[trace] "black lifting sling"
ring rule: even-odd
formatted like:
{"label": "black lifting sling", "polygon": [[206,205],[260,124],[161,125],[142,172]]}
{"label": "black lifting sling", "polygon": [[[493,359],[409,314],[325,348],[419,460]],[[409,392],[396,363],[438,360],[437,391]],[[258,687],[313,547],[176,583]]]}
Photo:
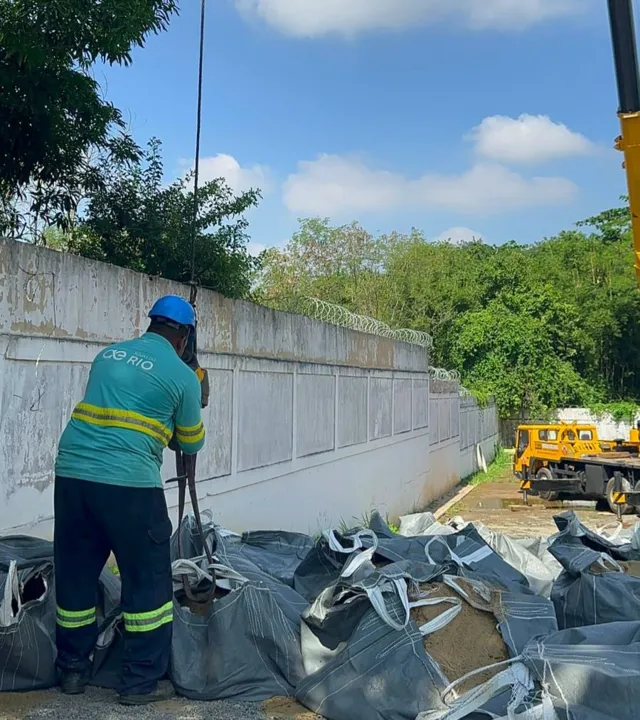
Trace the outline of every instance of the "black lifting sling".
{"label": "black lifting sling", "polygon": [[[187,485],[189,489],[190,499],[199,537],[210,566],[214,563],[212,551],[206,540],[201,519],[197,494],[196,481],[196,472],[197,454],[191,455],[184,454],[178,444],[175,433],[168,447],[175,452],[176,476],[167,483],[177,482],[179,491],[178,508],[178,556],[182,559],[182,537],[180,531],[184,514]],[[207,407],[209,399],[209,384],[207,371],[201,368],[197,356],[197,322],[196,326],[190,334],[187,346],[183,355],[182,359],[197,375],[201,384],[201,400],[202,408]],[[204,593],[193,593],[186,575],[181,576],[186,597],[193,603],[207,605],[212,601],[215,590],[215,575],[211,567],[209,571],[214,580],[211,587]]]}

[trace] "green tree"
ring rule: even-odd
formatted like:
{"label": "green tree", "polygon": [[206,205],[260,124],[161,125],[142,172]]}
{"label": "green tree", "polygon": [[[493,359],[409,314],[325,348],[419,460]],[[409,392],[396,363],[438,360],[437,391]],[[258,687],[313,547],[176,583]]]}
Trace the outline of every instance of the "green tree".
{"label": "green tree", "polygon": [[395,327],[405,327],[426,332],[432,335],[435,344],[432,353],[432,364],[443,367],[451,367],[451,347],[454,320],[461,314],[481,306],[486,293],[487,280],[485,269],[495,249],[477,241],[457,246],[447,242],[428,243],[422,233],[414,230],[410,235],[392,234],[381,239],[386,248],[386,259],[384,276],[386,304],[382,320]]}
{"label": "green tree", "polygon": [[0,230],[20,235],[33,229],[34,217],[48,224],[69,225],[82,197],[99,185],[100,179],[92,166],[92,155],[105,154],[120,161],[136,159],[138,148],[124,132],[124,123],[120,111],[102,98],[98,84],[89,72],[97,59],[112,64],[129,64],[133,46],[142,46],[149,33],[158,33],[166,28],[173,13],[177,11],[177,0],[0,0],[0,197]]}
{"label": "green tree", "polygon": [[616,243],[626,237],[631,239],[631,213],[628,204],[628,196],[622,196],[620,199],[626,204],[622,207],[615,208],[604,211],[593,217],[577,223],[577,227],[587,227],[594,228],[603,241]]}
{"label": "green tree", "polygon": [[[194,200],[192,175],[179,179],[168,185],[163,184],[163,167],[160,141],[152,140],[140,161],[131,167],[129,163],[106,161],[99,169],[105,183],[90,198],[84,215],[68,241],[68,250],[76,254],[180,282],[190,282],[191,276]],[[259,203],[260,190],[251,190],[236,196],[221,178],[203,184],[198,190],[198,212],[195,237],[195,278],[198,283],[231,297],[243,297],[249,294],[256,262],[247,252],[248,224],[245,213]]]}
{"label": "green tree", "polygon": [[259,301],[279,309],[296,309],[301,297],[312,296],[333,303],[343,305],[356,312],[369,315],[378,314],[381,310],[380,285],[378,281],[383,264],[383,246],[357,223],[341,226],[332,226],[328,219],[310,218],[300,220],[300,226],[284,249],[270,249],[262,256],[262,270],[259,276],[256,297]]}
{"label": "green tree", "polygon": [[494,396],[503,415],[516,416],[538,415],[563,406],[588,404],[594,400],[594,392],[568,361],[558,356],[544,324],[540,319],[518,313],[507,307],[499,300],[494,300],[484,309],[461,316],[455,323],[457,332],[453,347],[452,362],[462,370],[465,381],[470,388]]}

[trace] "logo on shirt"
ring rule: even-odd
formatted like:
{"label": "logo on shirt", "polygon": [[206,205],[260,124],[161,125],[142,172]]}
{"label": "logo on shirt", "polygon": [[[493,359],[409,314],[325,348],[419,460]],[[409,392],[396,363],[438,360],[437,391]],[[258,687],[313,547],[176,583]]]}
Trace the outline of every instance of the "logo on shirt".
{"label": "logo on shirt", "polygon": [[149,371],[153,369],[154,365],[152,361],[136,355],[129,355],[124,349],[108,348],[102,355],[103,359],[108,359],[126,363],[128,365],[133,365],[134,367],[138,367],[145,371]]}

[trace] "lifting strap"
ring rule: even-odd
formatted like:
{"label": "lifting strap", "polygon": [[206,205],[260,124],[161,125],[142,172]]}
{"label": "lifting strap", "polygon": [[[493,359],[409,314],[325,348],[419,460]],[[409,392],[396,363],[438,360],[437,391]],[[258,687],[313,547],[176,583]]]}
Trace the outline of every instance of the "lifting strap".
{"label": "lifting strap", "polygon": [[[212,552],[207,543],[202,524],[196,486],[196,472],[197,454],[187,455],[183,453],[174,435],[169,446],[175,452],[176,472],[176,477],[167,482],[178,482],[179,497],[178,504],[178,558],[183,560],[181,528],[184,515],[186,497],[186,489],[188,485],[192,509],[196,524],[197,531],[210,567],[208,571],[213,578],[212,586],[204,593],[193,593],[186,575],[182,575],[183,587],[187,598],[194,603],[208,606],[213,600],[216,587],[215,580],[215,573],[212,567],[214,561]],[[201,387],[201,402],[203,409],[208,405],[209,395],[209,385],[207,371],[200,368],[197,356],[197,319],[196,324],[190,334],[187,346],[183,355],[183,361],[197,374]],[[192,279],[190,303],[196,309],[197,286]]]}
{"label": "lifting strap", "polygon": [[168,482],[177,481],[179,494],[178,503],[178,553],[179,559],[183,559],[181,528],[184,514],[186,499],[186,488],[189,487],[189,494],[198,534],[210,567],[208,571],[214,578],[212,585],[205,593],[193,593],[186,575],[182,576],[183,587],[187,598],[194,603],[207,605],[212,602],[215,591],[215,573],[211,567],[214,563],[213,555],[204,532],[199,507],[195,477],[197,455],[185,455],[178,446],[174,447],[176,466],[176,478]]}

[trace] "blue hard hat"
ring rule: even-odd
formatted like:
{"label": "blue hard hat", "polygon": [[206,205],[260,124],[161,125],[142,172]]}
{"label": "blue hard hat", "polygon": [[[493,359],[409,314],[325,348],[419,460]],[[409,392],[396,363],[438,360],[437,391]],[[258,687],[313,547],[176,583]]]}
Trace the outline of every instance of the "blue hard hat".
{"label": "blue hard hat", "polygon": [[183,326],[195,327],[196,319],[195,311],[192,305],[182,297],[176,296],[166,296],[157,300],[149,313],[149,318],[153,319],[162,318]]}

